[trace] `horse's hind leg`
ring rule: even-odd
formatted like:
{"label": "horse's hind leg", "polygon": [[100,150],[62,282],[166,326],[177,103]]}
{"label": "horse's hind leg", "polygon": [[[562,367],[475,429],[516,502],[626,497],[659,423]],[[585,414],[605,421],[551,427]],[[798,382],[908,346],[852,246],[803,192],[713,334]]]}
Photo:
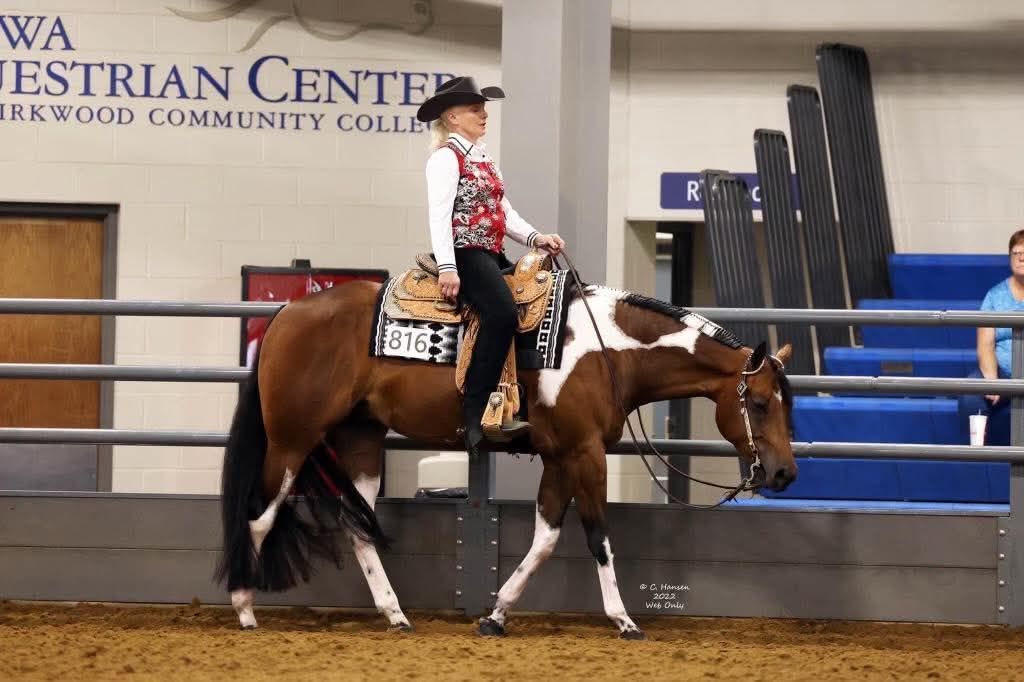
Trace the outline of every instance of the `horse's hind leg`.
{"label": "horse's hind leg", "polygon": [[534,538],[530,549],[520,564],[499,591],[494,609],[489,617],[482,618],[479,625],[480,634],[486,636],[500,636],[504,634],[504,626],[507,613],[521,595],[529,579],[553,551],[559,537],[564,514],[572,495],[568,482],[557,462],[546,460],[538,492]]}
{"label": "horse's hind leg", "polygon": [[[273,443],[268,443],[263,476],[264,497],[269,499],[272,493],[273,498],[259,517],[249,522],[254,552],[258,558],[263,543],[274,524],[281,505],[285,504],[305,455],[292,454],[291,456],[281,454],[281,449],[275,447]],[[257,623],[254,614],[254,590],[251,586],[231,591],[231,602],[239,618],[241,629],[256,629]],[[276,493],[267,492],[276,489]]]}
{"label": "horse's hind leg", "polygon": [[574,495],[578,512],[586,535],[588,546],[596,560],[605,613],[618,626],[622,639],[645,639],[644,635],[626,612],[618,587],[613,564],[613,556],[607,534],[606,512],[607,466],[604,447],[599,443],[578,452],[579,456],[573,460],[575,487]]}
{"label": "horse's hind leg", "polygon": [[[380,475],[383,452],[383,443],[388,428],[376,422],[351,420],[333,430],[329,438],[338,455],[341,465],[348,474],[355,487],[372,510],[375,506],[380,484]],[[383,567],[376,546],[348,530],[355,555],[371,592],[377,610],[387,618],[390,629],[409,633],[413,628],[404,614]]]}

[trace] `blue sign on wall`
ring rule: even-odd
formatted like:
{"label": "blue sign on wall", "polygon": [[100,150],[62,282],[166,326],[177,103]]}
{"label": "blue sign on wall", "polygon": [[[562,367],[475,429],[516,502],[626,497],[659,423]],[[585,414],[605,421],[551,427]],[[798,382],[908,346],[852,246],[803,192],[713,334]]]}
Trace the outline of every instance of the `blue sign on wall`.
{"label": "blue sign on wall", "polygon": [[[662,209],[703,209],[703,202],[700,192],[700,172],[665,172],[661,174],[660,195],[660,205]],[[753,209],[761,209],[761,201],[760,182],[757,173],[733,173],[733,175],[744,180],[750,190]],[[798,195],[794,174],[792,195],[795,208],[799,208]]]}

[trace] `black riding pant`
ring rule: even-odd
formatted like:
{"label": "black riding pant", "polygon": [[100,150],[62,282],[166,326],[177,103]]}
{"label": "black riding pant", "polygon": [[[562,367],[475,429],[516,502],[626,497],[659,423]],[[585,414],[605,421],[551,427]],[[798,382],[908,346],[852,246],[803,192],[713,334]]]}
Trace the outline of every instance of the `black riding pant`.
{"label": "black riding pant", "polygon": [[479,424],[491,392],[495,390],[517,326],[516,304],[501,272],[502,268],[511,265],[505,256],[481,249],[459,248],[454,251],[460,282],[460,299],[474,308],[480,318],[480,327],[465,381],[464,414],[467,425]]}

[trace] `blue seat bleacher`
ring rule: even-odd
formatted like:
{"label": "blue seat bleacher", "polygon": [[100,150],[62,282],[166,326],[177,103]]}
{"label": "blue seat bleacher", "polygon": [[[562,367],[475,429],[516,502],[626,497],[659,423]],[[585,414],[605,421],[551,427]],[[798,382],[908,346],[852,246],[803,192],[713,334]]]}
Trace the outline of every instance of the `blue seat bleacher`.
{"label": "blue seat bleacher", "polygon": [[957,400],[948,398],[836,397],[795,396],[793,413],[793,426],[796,438],[801,441],[872,442],[887,443],[962,444],[957,415]]}
{"label": "blue seat bleacher", "polygon": [[829,347],[824,352],[825,374],[839,376],[890,376],[963,378],[975,369],[977,364],[975,349],[879,348],[863,348]]}
{"label": "blue seat bleacher", "polygon": [[[911,460],[801,459],[799,479],[784,493],[765,493],[765,497],[798,500],[844,500],[885,502],[1003,504],[1009,499],[1009,467],[1005,464]],[[964,444],[956,397],[864,397],[836,396],[797,396],[793,412],[795,440],[804,441]],[[862,327],[863,348],[826,348],[823,371],[832,375],[963,377],[976,368],[976,331],[968,327],[909,327],[872,325]],[[977,310],[987,290],[1009,274],[1007,255],[963,255],[895,254],[890,259],[890,276],[895,299],[859,301],[857,307],[867,310]]]}
{"label": "blue seat bleacher", "polygon": [[994,284],[1010,275],[1008,254],[991,255],[961,254],[892,254],[889,260],[889,273],[894,299],[976,299],[980,301]]}
{"label": "blue seat bleacher", "polygon": [[892,510],[897,512],[912,511],[923,514],[934,513],[948,514],[953,513],[963,513],[1004,516],[1009,513],[1009,503],[987,503],[928,501],[902,501],[839,499],[798,499],[755,497],[749,498],[737,498],[731,501],[730,505],[763,509],[767,508],[788,511],[808,510],[820,512],[838,512],[856,510],[870,510],[875,512]]}
{"label": "blue seat bleacher", "polygon": [[907,461],[897,460],[897,465],[901,492],[904,500],[915,501],[981,502],[1004,503],[1009,502],[1009,463],[999,463],[938,461]]}
{"label": "blue seat bleacher", "polygon": [[[783,493],[764,492],[765,497],[799,499],[828,499],[929,502],[1004,503],[1009,499],[1009,468],[1006,464],[940,461],[831,459],[800,458],[800,472],[796,482]],[[947,398],[845,398],[797,396],[794,402],[793,420],[796,440],[803,441],[963,444],[957,419],[957,401]]]}
{"label": "blue seat bleacher", "polygon": [[783,493],[763,492],[764,497],[771,499],[816,500],[845,500],[918,503],[927,502],[949,502],[987,504],[1006,504],[1009,500],[1009,465],[1004,463],[952,462],[942,461],[830,459],[800,458],[798,479]]}
{"label": "blue seat bleacher", "polygon": [[[947,326],[887,326],[865,325],[861,327],[864,346],[878,348],[976,348],[976,332],[974,328]],[[953,299],[868,299],[860,301],[857,308],[865,310],[979,310],[982,298],[975,300]]]}

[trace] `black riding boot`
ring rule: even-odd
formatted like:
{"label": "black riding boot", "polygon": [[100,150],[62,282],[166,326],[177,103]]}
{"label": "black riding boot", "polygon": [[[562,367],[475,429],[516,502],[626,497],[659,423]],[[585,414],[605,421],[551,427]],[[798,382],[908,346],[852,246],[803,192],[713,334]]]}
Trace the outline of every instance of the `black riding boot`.
{"label": "black riding boot", "polygon": [[483,414],[483,410],[478,410],[473,406],[464,405],[463,413],[464,425],[464,438],[466,450],[470,457],[476,457],[483,452],[488,452],[488,445],[480,422]]}
{"label": "black riding boot", "polygon": [[496,391],[506,357],[513,340],[517,323],[517,309],[511,293],[501,274],[501,265],[508,262],[503,256],[479,249],[458,248],[455,252],[461,287],[460,295],[479,315],[480,326],[466,378],[463,411],[467,452],[472,455],[483,448],[484,441],[502,442],[523,435],[529,427],[528,423],[516,421],[495,434],[484,434],[480,422],[491,393]]}

